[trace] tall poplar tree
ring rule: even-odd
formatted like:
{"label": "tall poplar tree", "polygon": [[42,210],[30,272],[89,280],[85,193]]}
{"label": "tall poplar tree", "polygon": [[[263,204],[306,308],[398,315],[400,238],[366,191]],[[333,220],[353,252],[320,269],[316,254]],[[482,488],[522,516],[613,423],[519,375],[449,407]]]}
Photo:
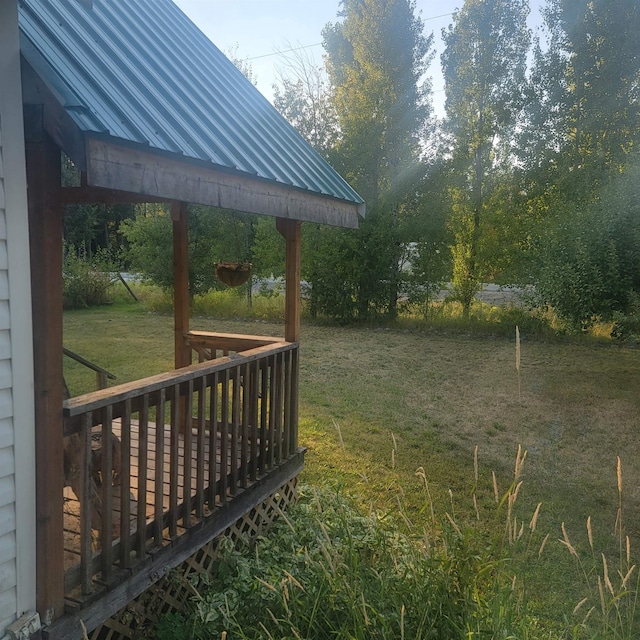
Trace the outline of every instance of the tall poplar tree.
{"label": "tall poplar tree", "polygon": [[537,143],[535,158],[542,166],[552,160],[556,167],[556,177],[564,192],[575,201],[587,202],[595,196],[610,176],[618,173],[627,162],[629,155],[640,143],[640,8],[637,0],[548,0],[543,12],[547,36],[546,47],[536,49],[534,70],[534,99],[531,111],[530,140]]}
{"label": "tall poplar tree", "polygon": [[451,187],[452,229],[455,240],[452,248],[454,294],[463,306],[463,313],[467,318],[474,295],[490,271],[482,254],[483,231],[490,213],[491,196],[513,152],[513,140],[524,103],[526,60],[530,42],[530,34],[525,22],[529,11],[527,0],[466,0],[462,8],[453,14],[453,24],[442,33],[445,46],[442,61],[445,79],[447,128],[452,140],[451,155],[455,180]]}
{"label": "tall poplar tree", "polygon": [[544,211],[531,235],[538,238],[534,280],[541,302],[552,306],[570,329],[584,329],[597,317],[611,317],[613,312],[627,312],[640,290],[637,257],[640,253],[636,179],[640,158],[640,6],[636,0],[547,0],[544,13],[547,41],[535,51],[529,121],[525,128],[530,202],[537,201],[537,211]]}
{"label": "tall poplar tree", "polygon": [[[362,318],[384,310],[391,317],[395,317],[402,255],[405,239],[402,234],[403,213],[413,196],[421,171],[420,160],[422,135],[431,111],[429,98],[430,80],[425,80],[424,75],[432,55],[432,35],[425,36],[423,21],[417,16],[414,0],[341,0],[341,21],[327,25],[323,32],[329,76],[333,87],[333,97],[340,132],[335,149],[337,166],[367,202],[367,217],[358,231],[332,235],[331,242],[337,259],[350,261],[334,271],[334,276],[343,282],[333,282],[336,296],[341,291],[354,302],[350,315]],[[323,277],[326,281],[333,266],[329,264]]]}

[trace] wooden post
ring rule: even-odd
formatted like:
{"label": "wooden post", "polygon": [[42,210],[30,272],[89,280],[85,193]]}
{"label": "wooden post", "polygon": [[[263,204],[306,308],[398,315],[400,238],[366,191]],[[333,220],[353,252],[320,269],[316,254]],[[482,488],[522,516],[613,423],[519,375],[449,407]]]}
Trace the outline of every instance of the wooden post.
{"label": "wooden post", "polygon": [[[188,264],[188,216],[187,203],[181,202],[171,202],[171,216],[173,224],[173,255],[174,277],[174,346],[175,368],[178,369],[191,364],[191,347],[186,343],[185,335],[189,330],[189,320],[190,312]],[[178,429],[183,435],[190,426],[190,416],[185,398],[181,397],[178,401]]]}
{"label": "wooden post", "polygon": [[276,223],[277,229],[285,239],[286,245],[285,290],[285,340],[292,342],[299,342],[300,336],[301,302],[300,298],[301,258],[301,222],[296,220],[277,218]]}
{"label": "wooden post", "polygon": [[191,349],[185,342],[185,335],[189,330],[189,287],[188,264],[188,217],[187,204],[183,202],[172,202],[171,207],[171,216],[173,223],[173,252],[174,274],[174,321],[175,343],[175,369],[181,368],[191,364]]}
{"label": "wooden post", "polygon": [[[300,342],[301,304],[301,291],[300,287],[301,273],[301,221],[277,218],[276,223],[277,229],[285,239],[286,245],[285,284],[285,340],[292,342]],[[298,420],[299,365],[297,349],[291,362],[290,381],[291,386],[289,390],[287,406],[285,410],[285,419],[288,425],[289,433],[289,442],[283,444],[289,454],[295,453],[297,446]]]}
{"label": "wooden post", "polygon": [[37,609],[45,625],[64,614],[63,492],[64,480],[63,447],[63,377],[62,356],[63,342],[62,319],[62,206],[60,202],[61,176],[61,151],[43,130],[43,108],[39,105],[25,107],[25,121],[29,219],[33,328],[36,462],[36,515]]}

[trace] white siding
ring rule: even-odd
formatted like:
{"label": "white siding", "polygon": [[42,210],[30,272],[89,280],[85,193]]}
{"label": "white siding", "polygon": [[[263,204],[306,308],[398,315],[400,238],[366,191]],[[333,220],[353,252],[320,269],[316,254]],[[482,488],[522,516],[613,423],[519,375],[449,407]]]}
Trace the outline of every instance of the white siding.
{"label": "white siding", "polygon": [[[0,450],[0,494],[0,528],[10,529],[7,536],[15,538],[15,494],[14,481],[15,465],[14,452],[13,421],[8,428],[5,427],[2,439],[3,446]],[[4,555],[4,562],[0,567],[0,634],[4,633],[4,628],[14,620],[17,614],[17,580],[16,547],[14,543],[6,548]],[[5,222],[5,203],[4,170],[2,138],[2,119],[0,119],[0,219]],[[7,386],[5,382],[0,388],[0,395],[5,395],[4,403],[0,398],[0,415],[6,417],[6,408],[1,406],[6,403]],[[7,342],[8,331],[1,331],[5,335],[0,337],[0,343],[3,343],[5,355],[11,349]],[[5,246],[0,250],[6,257],[6,239],[1,239],[0,244]],[[10,360],[2,359],[0,365],[6,368],[7,363],[10,371]],[[1,300],[0,304],[8,304],[8,290]],[[0,277],[7,277],[6,265],[3,270],[0,266]],[[10,463],[5,467],[2,463]],[[9,386],[8,393],[12,394]],[[10,397],[7,403],[11,404]]]}
{"label": "white siding", "polygon": [[24,612],[35,609],[35,447],[34,439],[32,345],[28,230],[19,53],[17,11],[17,0],[0,0],[0,638],[5,632],[6,627]]}

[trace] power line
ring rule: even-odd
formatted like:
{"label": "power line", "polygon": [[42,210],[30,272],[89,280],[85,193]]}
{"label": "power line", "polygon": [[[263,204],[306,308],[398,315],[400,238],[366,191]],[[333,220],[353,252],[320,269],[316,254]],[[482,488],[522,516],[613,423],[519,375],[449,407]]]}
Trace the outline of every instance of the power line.
{"label": "power line", "polygon": [[[302,45],[298,47],[282,50],[275,51],[271,53],[254,56],[249,58],[245,58],[246,61],[251,61],[268,57],[276,56],[277,55],[281,55],[322,45],[324,43],[320,42],[321,43],[317,43],[306,45]],[[448,13],[423,19],[424,22],[450,16],[454,14]]]}
{"label": "power line", "polygon": [[322,45],[322,42],[316,43],[283,50],[279,50],[268,54],[264,54],[244,59],[247,61],[250,61],[267,57],[293,52],[300,50],[318,46]]}

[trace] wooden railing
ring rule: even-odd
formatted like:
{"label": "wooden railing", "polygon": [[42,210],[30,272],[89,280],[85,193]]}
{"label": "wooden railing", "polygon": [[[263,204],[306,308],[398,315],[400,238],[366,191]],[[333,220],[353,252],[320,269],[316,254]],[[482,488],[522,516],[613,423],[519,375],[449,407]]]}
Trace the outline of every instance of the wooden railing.
{"label": "wooden railing", "polygon": [[[66,348],[63,348],[63,354],[82,365],[90,369],[96,373],[96,389],[102,389],[107,388],[110,380],[115,380],[116,376],[105,369],[70,350]],[[66,387],[66,381],[65,384],[65,389],[68,394],[68,390]]]}
{"label": "wooden railing", "polygon": [[[130,572],[136,564],[215,515],[217,509],[297,451],[298,345],[278,340],[193,332],[187,338],[202,362],[178,370],[73,398],[65,402],[65,436],[72,463],[65,473],[77,501],[69,507],[78,529],[73,539],[73,526],[66,524],[65,556],[68,560],[65,575],[65,592],[80,591],[79,597],[90,595],[98,586],[116,581],[121,572]],[[215,357],[222,350],[233,355]]]}
{"label": "wooden railing", "polygon": [[198,362],[219,358],[263,346],[280,344],[284,342],[284,339],[280,338],[239,334],[231,334],[200,331],[189,331],[185,336],[186,342],[196,354]]}

